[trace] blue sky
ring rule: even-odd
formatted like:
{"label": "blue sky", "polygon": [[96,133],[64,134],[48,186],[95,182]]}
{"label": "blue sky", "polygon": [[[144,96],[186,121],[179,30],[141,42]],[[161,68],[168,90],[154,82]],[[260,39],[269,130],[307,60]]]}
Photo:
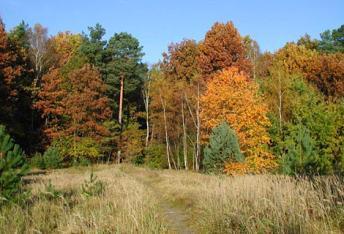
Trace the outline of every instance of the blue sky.
{"label": "blue sky", "polygon": [[82,32],[87,30],[87,26],[94,25],[98,22],[107,30],[106,39],[116,32],[127,31],[139,39],[144,48],[146,54],[144,61],[151,63],[156,62],[161,58],[161,54],[171,42],[177,42],[185,38],[191,38],[197,40],[203,39],[206,32],[215,21],[225,22],[232,20],[242,35],[249,35],[257,41],[263,51],[274,51],[282,46],[288,41],[294,41],[306,33],[318,39],[319,33],[327,29],[337,28],[344,23],[344,0],[290,0],[286,1],[272,0],[178,0],[171,1],[157,0],[99,0],[95,1],[87,0],[0,0],[0,15],[6,24],[7,30],[18,24],[22,19],[31,25],[38,22],[49,28],[49,34],[53,35],[60,31]]}

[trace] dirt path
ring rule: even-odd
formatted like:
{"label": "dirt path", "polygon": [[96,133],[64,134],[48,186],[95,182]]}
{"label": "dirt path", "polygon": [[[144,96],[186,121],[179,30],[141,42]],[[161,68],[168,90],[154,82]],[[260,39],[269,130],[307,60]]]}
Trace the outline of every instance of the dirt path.
{"label": "dirt path", "polygon": [[121,170],[136,180],[143,184],[149,189],[153,191],[153,193],[159,201],[161,213],[166,221],[169,233],[188,234],[195,233],[188,224],[189,218],[184,210],[179,207],[177,207],[167,200],[164,193],[157,185],[161,179],[159,178],[159,174],[153,171],[141,170],[137,168],[131,167],[125,167]]}
{"label": "dirt path", "polygon": [[174,233],[189,234],[194,233],[191,229],[187,224],[188,217],[186,215],[183,211],[179,208],[174,207],[167,203],[162,201],[160,204],[161,209],[165,219],[166,219],[169,230],[170,231]]}

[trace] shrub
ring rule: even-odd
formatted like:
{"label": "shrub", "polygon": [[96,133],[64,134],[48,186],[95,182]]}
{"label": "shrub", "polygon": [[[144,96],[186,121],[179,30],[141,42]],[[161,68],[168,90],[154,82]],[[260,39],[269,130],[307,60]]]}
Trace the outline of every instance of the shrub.
{"label": "shrub", "polygon": [[60,168],[61,166],[62,161],[62,157],[59,151],[56,147],[52,146],[50,146],[44,153],[43,155],[39,153],[37,153],[32,157],[31,161],[31,165],[34,167],[41,169],[53,169]]}
{"label": "shrub", "polygon": [[136,156],[132,161],[134,165],[138,165],[138,166],[143,164],[145,163],[144,159],[145,161],[145,158],[143,154]]}
{"label": "shrub", "polygon": [[48,199],[55,199],[61,197],[62,197],[62,192],[58,191],[55,187],[51,182],[51,181],[50,179],[48,183],[44,185],[44,192],[43,190],[42,195]]}
{"label": "shrub", "polygon": [[2,126],[0,126],[0,196],[1,200],[13,200],[16,194],[21,190],[22,186],[22,177],[27,174],[28,170],[28,166],[24,160],[24,156],[23,152],[19,146],[19,145],[15,144],[12,138],[5,132],[5,128]]}
{"label": "shrub", "polygon": [[153,168],[167,168],[167,163],[165,154],[165,146],[162,144],[156,144],[154,143],[150,145],[145,149],[145,155],[144,162],[148,167]]}
{"label": "shrub", "polygon": [[104,182],[97,179],[93,172],[91,172],[89,180],[85,180],[81,187],[82,193],[85,197],[98,196],[103,195],[105,190],[105,186]]}
{"label": "shrub", "polygon": [[92,159],[98,158],[98,157],[102,156],[101,153],[100,144],[93,139],[88,137],[84,137],[76,139],[75,140],[71,137],[63,137],[65,138],[60,138],[56,140],[52,143],[52,146],[57,149],[60,153],[61,158],[66,159],[73,159],[73,161],[77,160],[78,161],[83,158]]}
{"label": "shrub", "polygon": [[72,165],[78,167],[78,166],[85,167],[91,165],[91,161],[89,159],[85,158],[76,158],[75,160],[74,158]]}
{"label": "shrub", "polygon": [[62,137],[57,139],[56,139],[52,142],[51,146],[52,146],[58,150],[62,159],[64,159],[70,157],[69,153],[72,147],[72,139],[68,137]]}
{"label": "shrub", "polygon": [[311,138],[310,134],[308,129],[301,125],[296,125],[291,128],[289,133],[286,138],[285,145],[286,143],[286,153],[282,156],[281,160],[281,164],[282,170],[285,174],[294,175],[300,174],[301,175],[312,175],[325,174],[331,171],[331,163],[328,157],[321,157],[315,146],[315,140]]}
{"label": "shrub", "polygon": [[212,130],[210,137],[208,146],[204,149],[204,157],[203,164],[207,172],[211,172],[216,173],[224,171],[224,166],[225,162],[239,162],[243,161],[244,157],[241,152],[239,145],[238,140],[234,131],[229,126],[225,121]]}
{"label": "shrub", "polygon": [[50,146],[45,152],[43,156],[44,162],[45,169],[46,168],[53,169],[61,167],[62,158],[60,154],[58,149],[53,146]]}
{"label": "shrub", "polygon": [[41,169],[45,169],[45,164],[43,156],[41,153],[35,153],[35,155],[30,159],[30,163],[32,167]]}
{"label": "shrub", "polygon": [[101,154],[100,146],[94,139],[86,137],[84,137],[75,142],[76,143],[72,142],[72,146],[69,151],[69,155],[73,157],[74,158],[96,158],[102,155]]}
{"label": "shrub", "polygon": [[140,125],[137,123],[133,123],[128,126],[122,134],[122,145],[121,149],[123,153],[124,160],[128,162],[129,161],[135,163],[136,159],[141,157],[144,149],[144,140],[145,134],[144,130],[140,129]]}

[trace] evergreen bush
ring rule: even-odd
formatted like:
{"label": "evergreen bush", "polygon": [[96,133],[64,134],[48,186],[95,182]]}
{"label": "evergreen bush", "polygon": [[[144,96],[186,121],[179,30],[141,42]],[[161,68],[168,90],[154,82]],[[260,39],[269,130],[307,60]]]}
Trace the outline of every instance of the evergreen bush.
{"label": "evergreen bush", "polygon": [[5,127],[0,125],[0,197],[1,201],[7,201],[15,199],[16,195],[21,191],[22,187],[22,177],[27,174],[28,170],[28,166],[24,159],[24,154],[19,145],[15,144],[12,138],[5,131]]}
{"label": "evergreen bush", "polygon": [[213,173],[218,173],[223,171],[225,162],[240,162],[244,160],[244,157],[240,150],[238,140],[234,130],[231,129],[228,123],[224,122],[219,125],[213,129],[209,139],[209,143],[206,147],[204,151],[204,157],[203,164],[206,171]]}

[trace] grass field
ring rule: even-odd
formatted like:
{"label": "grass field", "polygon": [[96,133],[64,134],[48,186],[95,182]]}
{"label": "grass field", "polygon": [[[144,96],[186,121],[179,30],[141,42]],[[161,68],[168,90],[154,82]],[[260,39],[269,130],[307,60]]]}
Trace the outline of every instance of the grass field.
{"label": "grass field", "polygon": [[[160,170],[153,170],[126,165],[114,166],[101,165],[93,168],[74,168],[34,173],[26,178],[27,186],[31,191],[26,202],[18,205],[13,204],[2,207],[0,213],[0,233],[258,233],[344,233],[344,183],[340,178],[332,177],[317,178],[312,181],[281,176],[266,175],[233,177],[205,175],[191,172]],[[93,170],[96,177],[89,178]]]}

